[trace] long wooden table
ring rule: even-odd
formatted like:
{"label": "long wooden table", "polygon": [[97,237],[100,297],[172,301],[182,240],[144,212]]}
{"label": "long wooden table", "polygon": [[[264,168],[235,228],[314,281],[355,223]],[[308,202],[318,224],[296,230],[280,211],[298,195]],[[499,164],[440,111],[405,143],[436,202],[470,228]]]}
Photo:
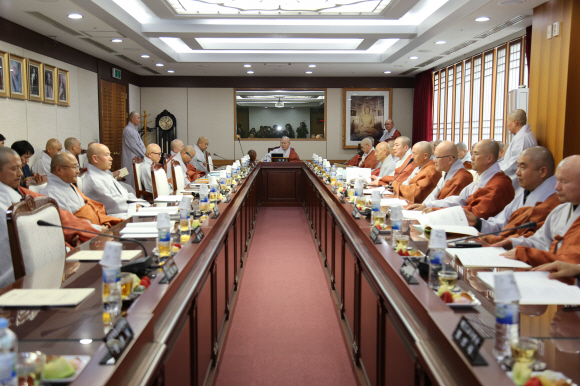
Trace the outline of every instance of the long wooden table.
{"label": "long wooden table", "polygon": [[[206,236],[200,244],[187,243],[174,258],[180,273],[168,284],[159,284],[159,277],[126,311],[126,317],[135,331],[135,338],[116,365],[99,365],[106,352],[102,342],[105,332],[102,320],[101,267],[93,263],[68,264],[65,273],[42,269],[5,288],[75,288],[94,287],[96,293],[77,307],[35,310],[19,309],[2,309],[0,313],[10,318],[12,329],[18,334],[20,351],[40,350],[49,354],[90,355],[92,359],[74,385],[200,385],[213,383],[243,274],[249,244],[260,205],[303,205],[316,241],[353,362],[362,384],[381,385],[464,385],[469,384],[512,385],[491,354],[493,339],[487,339],[482,350],[489,366],[473,367],[451,339],[451,334],[462,315],[468,315],[488,328],[494,325],[493,293],[485,288],[472,271],[456,267],[466,280],[458,284],[474,291],[483,304],[475,309],[455,312],[442,302],[423,280],[412,286],[406,283],[398,272],[403,260],[386,244],[373,244],[369,238],[370,224],[366,219],[355,220],[351,215],[352,205],[342,203],[305,163],[261,163],[252,170],[229,202],[218,205],[222,215],[217,219],[209,219],[202,227]],[[564,373],[575,381],[579,381],[580,319],[577,312],[566,311],[561,307],[522,307],[521,335],[538,337],[542,343],[541,357],[550,368]],[[108,238],[103,234],[82,245],[81,249],[102,249]],[[117,235],[124,222],[110,230]],[[145,243],[148,250],[155,245],[154,239]],[[81,344],[80,339],[92,339],[89,344]],[[127,249],[136,249],[136,245],[128,243]]]}

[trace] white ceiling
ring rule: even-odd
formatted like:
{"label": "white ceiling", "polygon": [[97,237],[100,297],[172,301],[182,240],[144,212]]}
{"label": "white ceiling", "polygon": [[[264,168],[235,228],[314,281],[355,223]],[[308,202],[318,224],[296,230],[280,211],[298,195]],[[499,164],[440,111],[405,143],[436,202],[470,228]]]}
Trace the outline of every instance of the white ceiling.
{"label": "white ceiling", "polygon": [[[287,16],[282,12],[275,16],[257,16],[241,14],[210,14],[201,16],[178,14],[171,5],[182,3],[191,9],[197,1],[187,0],[0,0],[0,16],[46,36],[141,75],[153,75],[150,69],[163,75],[210,76],[275,76],[392,77],[405,73],[410,76],[458,57],[523,30],[532,23],[532,18],[528,17],[485,38],[474,38],[480,34],[520,16],[532,15],[533,8],[548,0],[358,0],[367,11],[370,2],[385,8],[379,16],[366,12],[356,15],[356,1],[312,0],[325,6],[347,4],[349,13],[311,16],[313,12],[296,16],[294,11]],[[272,9],[296,8],[301,2],[294,0],[263,0]],[[209,3],[223,3],[252,6],[259,0],[204,0]],[[424,63],[470,39],[474,43],[430,63]],[[55,21],[77,33],[73,35],[39,18],[39,14]],[[70,13],[81,13],[82,19],[68,19]],[[489,21],[475,22],[481,16],[490,17]],[[102,44],[99,49],[87,39]],[[123,42],[113,43],[112,38],[121,38]],[[134,62],[125,61],[119,54]],[[151,58],[141,58],[145,53]],[[434,44],[444,40],[446,44]]]}

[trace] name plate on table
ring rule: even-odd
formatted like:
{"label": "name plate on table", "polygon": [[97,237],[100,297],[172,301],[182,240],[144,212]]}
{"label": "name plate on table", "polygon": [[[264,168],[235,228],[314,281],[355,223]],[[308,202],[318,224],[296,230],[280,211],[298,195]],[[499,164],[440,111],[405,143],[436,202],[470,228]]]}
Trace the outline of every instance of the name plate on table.
{"label": "name plate on table", "polygon": [[336,194],[337,190],[337,186],[336,185],[332,185],[332,193],[335,194]]}
{"label": "name plate on table", "polygon": [[195,238],[192,238],[192,243],[200,243],[204,236],[203,230],[202,232],[201,226],[197,226],[193,231],[195,236]]}
{"label": "name plate on table", "polygon": [[178,272],[178,269],[174,262],[173,258],[171,256],[165,263],[162,267],[162,269],[165,275],[164,278],[161,279],[159,283],[162,284],[168,284],[175,276]]}
{"label": "name plate on table", "polygon": [[231,201],[231,197],[230,197],[229,193],[225,193],[224,196],[224,201],[225,203],[229,203]]}
{"label": "name plate on table", "polygon": [[114,363],[122,354],[129,343],[133,338],[133,332],[128,322],[125,318],[119,318],[110,331],[106,335],[104,339],[107,350],[109,355],[104,358],[100,363],[103,364],[109,364],[112,357]]}
{"label": "name plate on table", "polygon": [[287,157],[271,157],[271,162],[289,162],[289,158]]}
{"label": "name plate on table", "polygon": [[380,230],[377,227],[373,226],[370,233],[370,237],[374,244],[382,244],[382,241],[379,235],[380,234]]}
{"label": "name plate on table", "polygon": [[484,341],[475,328],[473,328],[468,320],[464,317],[462,317],[453,334],[453,339],[458,345],[462,351],[468,358],[472,365],[477,366],[486,366],[488,365],[484,358],[479,354],[479,350]]}
{"label": "name plate on table", "polygon": [[346,195],[342,194],[341,193],[340,202],[344,204],[345,202],[345,196]]}
{"label": "name plate on table", "polygon": [[419,284],[417,280],[414,276],[415,271],[416,272],[417,268],[416,266],[409,258],[405,257],[404,260],[402,267],[400,268],[400,272],[403,277],[408,283],[409,284]]}
{"label": "name plate on table", "polygon": [[218,218],[220,214],[219,208],[218,208],[217,204],[216,204],[213,209],[214,215],[211,217],[214,219]]}
{"label": "name plate on table", "polygon": [[359,211],[355,208],[354,208],[352,213],[351,213],[354,218],[356,219],[360,219],[360,216]]}

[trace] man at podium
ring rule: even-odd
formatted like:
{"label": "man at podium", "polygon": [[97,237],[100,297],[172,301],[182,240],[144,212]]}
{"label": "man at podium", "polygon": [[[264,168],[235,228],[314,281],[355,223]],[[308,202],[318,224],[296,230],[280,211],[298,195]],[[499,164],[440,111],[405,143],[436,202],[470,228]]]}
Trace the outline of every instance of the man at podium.
{"label": "man at podium", "polygon": [[300,161],[300,159],[296,152],[290,146],[290,139],[285,136],[281,138],[281,146],[272,150],[272,151],[268,153],[263,157],[262,161],[267,162],[272,162],[272,154],[282,154],[282,157],[287,158],[289,162],[296,162]]}

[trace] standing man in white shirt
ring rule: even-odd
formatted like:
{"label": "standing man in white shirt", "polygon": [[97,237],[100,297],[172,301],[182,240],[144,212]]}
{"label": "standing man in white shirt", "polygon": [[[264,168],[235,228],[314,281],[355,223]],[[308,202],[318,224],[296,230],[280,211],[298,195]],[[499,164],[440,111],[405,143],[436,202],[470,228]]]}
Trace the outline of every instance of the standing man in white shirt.
{"label": "standing man in white shirt", "polygon": [[58,140],[53,138],[48,140],[46,144],[45,150],[41,154],[41,158],[34,163],[31,170],[33,174],[36,173],[42,175],[47,175],[50,173],[52,156],[61,151],[62,149],[62,144]]}
{"label": "standing man in white shirt", "polygon": [[126,168],[129,174],[126,179],[128,185],[134,188],[134,181],[132,161],[134,157],[145,158],[145,147],[138,131],[138,127],[140,122],[140,113],[134,111],[129,114],[129,121],[123,131],[122,154],[122,160],[121,165]]}
{"label": "standing man in white shirt", "polygon": [[517,168],[517,160],[520,154],[526,149],[537,145],[537,141],[535,136],[527,122],[527,117],[525,111],[520,109],[518,109],[511,112],[507,118],[507,127],[510,133],[514,135],[505,153],[503,161],[499,163],[501,170],[511,178],[515,190],[517,191],[520,186],[518,182],[516,174]]}

